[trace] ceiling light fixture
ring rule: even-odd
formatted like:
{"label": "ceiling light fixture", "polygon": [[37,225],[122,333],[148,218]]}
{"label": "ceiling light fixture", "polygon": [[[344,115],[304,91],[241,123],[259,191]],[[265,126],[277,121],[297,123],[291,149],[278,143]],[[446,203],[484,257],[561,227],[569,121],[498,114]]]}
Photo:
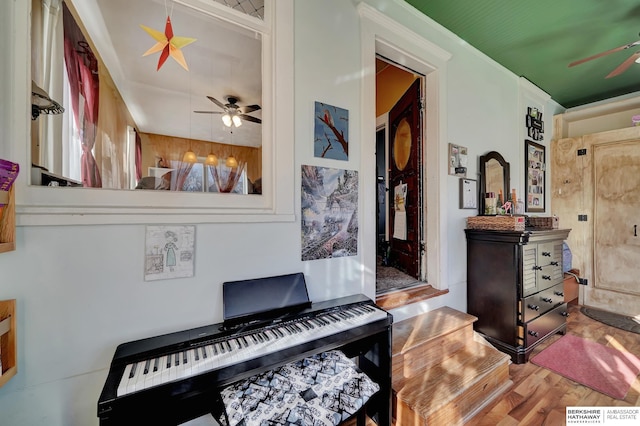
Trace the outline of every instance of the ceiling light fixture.
{"label": "ceiling light fixture", "polygon": [[208,154],[205,160],[205,164],[211,166],[217,166],[219,162],[218,159],[218,158],[215,154],[211,153],[209,154]]}
{"label": "ceiling light fixture", "polygon": [[233,155],[229,155],[231,156],[228,156],[225,162],[226,167],[233,168],[234,168],[238,167],[238,163],[234,156]]}
{"label": "ceiling light fixture", "polygon": [[190,149],[187,151],[186,151],[183,157],[183,162],[190,163],[196,163],[197,161],[197,157],[195,153]]}
{"label": "ceiling light fixture", "polygon": [[239,127],[242,125],[242,121],[237,111],[233,111],[231,112],[227,112],[221,116],[222,120],[225,126],[230,127],[234,126],[235,127]]}

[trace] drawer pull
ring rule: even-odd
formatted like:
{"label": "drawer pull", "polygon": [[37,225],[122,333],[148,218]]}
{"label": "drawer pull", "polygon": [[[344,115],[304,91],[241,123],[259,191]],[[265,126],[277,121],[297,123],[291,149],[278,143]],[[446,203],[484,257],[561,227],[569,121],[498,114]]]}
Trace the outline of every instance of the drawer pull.
{"label": "drawer pull", "polygon": [[534,267],[533,265],[533,270],[541,270],[543,269],[542,266],[539,266],[535,265]]}
{"label": "drawer pull", "polygon": [[551,276],[547,275],[542,275],[542,279],[545,280],[551,280]]}
{"label": "drawer pull", "polygon": [[539,306],[530,304],[528,306],[529,309],[535,310],[533,311],[537,311],[539,310]]}
{"label": "drawer pull", "polygon": [[555,261],[553,261],[549,263],[553,266],[558,266],[559,264],[559,262]]}
{"label": "drawer pull", "polygon": [[534,337],[538,337],[539,336],[538,332],[531,330],[530,331],[529,329],[528,334]]}
{"label": "drawer pull", "polygon": [[564,311],[559,314],[562,315],[564,317],[569,317],[570,314],[568,312]]}
{"label": "drawer pull", "polygon": [[543,301],[549,303],[553,303],[553,300],[550,298],[542,298]]}
{"label": "drawer pull", "polygon": [[542,252],[542,256],[549,257],[551,257],[551,252]]}
{"label": "drawer pull", "polygon": [[564,293],[560,291],[555,291],[554,294],[555,295],[563,297],[564,295]]}

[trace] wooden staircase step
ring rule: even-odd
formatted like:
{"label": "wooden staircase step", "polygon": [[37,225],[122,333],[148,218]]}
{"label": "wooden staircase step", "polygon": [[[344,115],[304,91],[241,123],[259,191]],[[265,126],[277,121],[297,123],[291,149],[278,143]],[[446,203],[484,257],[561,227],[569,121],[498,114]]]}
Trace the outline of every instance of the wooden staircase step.
{"label": "wooden staircase step", "polygon": [[476,317],[456,310],[449,307],[443,307],[393,324],[392,361],[392,370],[395,384],[401,385],[401,381],[414,375],[418,372],[440,362],[445,358],[464,347],[467,342],[473,340],[474,336],[472,325],[477,319]]}
{"label": "wooden staircase step", "polygon": [[410,425],[414,426],[431,425],[451,425],[462,424],[512,385],[509,376],[510,357],[489,345],[476,340],[472,337],[462,349],[441,360],[441,362],[400,381],[394,380],[396,425]]}

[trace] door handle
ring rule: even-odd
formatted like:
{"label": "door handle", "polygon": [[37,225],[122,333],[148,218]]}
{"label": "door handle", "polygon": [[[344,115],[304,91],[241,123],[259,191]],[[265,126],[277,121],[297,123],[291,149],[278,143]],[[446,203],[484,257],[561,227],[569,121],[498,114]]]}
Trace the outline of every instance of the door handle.
{"label": "door handle", "polygon": [[637,237],[637,225],[638,224],[634,225],[634,237]]}

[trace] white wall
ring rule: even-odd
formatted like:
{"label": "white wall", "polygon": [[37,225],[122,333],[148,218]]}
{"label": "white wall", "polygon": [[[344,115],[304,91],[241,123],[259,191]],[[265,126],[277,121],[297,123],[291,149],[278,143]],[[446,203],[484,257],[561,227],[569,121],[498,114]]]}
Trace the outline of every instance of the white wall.
{"label": "white wall", "polygon": [[[59,426],[98,424],[95,407],[116,345],[129,340],[221,321],[221,283],[225,281],[300,271],[306,274],[312,300],[320,300],[361,292],[373,297],[376,283],[363,280],[366,268],[376,267],[365,263],[360,256],[307,262],[300,262],[299,182],[302,163],[360,170],[363,143],[359,134],[361,89],[360,24],[355,2],[295,0],[295,164],[289,177],[295,181],[296,222],[243,224],[197,224],[195,274],[193,278],[148,282],[143,281],[144,225],[63,226],[27,226],[17,228],[17,251],[0,255],[0,299],[18,299],[19,372],[0,392],[0,424],[8,426],[42,425]],[[371,5],[454,55],[447,67],[445,99],[446,141],[470,148],[469,177],[476,178],[478,156],[494,149],[511,162],[512,180],[522,192],[521,141],[520,133],[523,113],[518,111],[518,78],[424,18],[413,18],[411,8],[400,0],[370,1]],[[458,208],[459,181],[455,176],[440,176],[448,214],[442,218],[447,240],[446,271],[448,295],[392,312],[400,319],[444,305],[466,310],[466,247],[464,235],[465,218],[475,212]],[[346,162],[313,159],[313,104],[317,99],[350,110],[350,159]],[[0,13],[0,48],[10,60],[24,61],[26,52],[11,52],[12,25],[9,21],[13,2],[1,2]],[[12,92],[11,78],[0,64],[0,94]],[[359,211],[360,218],[375,224],[375,212]],[[375,191],[375,183],[361,180],[361,191]],[[0,123],[5,124],[7,111],[3,108]],[[546,134],[551,135],[551,122],[547,120]],[[0,155],[12,152],[1,145]],[[362,233],[375,233],[375,229],[360,229]]]}

